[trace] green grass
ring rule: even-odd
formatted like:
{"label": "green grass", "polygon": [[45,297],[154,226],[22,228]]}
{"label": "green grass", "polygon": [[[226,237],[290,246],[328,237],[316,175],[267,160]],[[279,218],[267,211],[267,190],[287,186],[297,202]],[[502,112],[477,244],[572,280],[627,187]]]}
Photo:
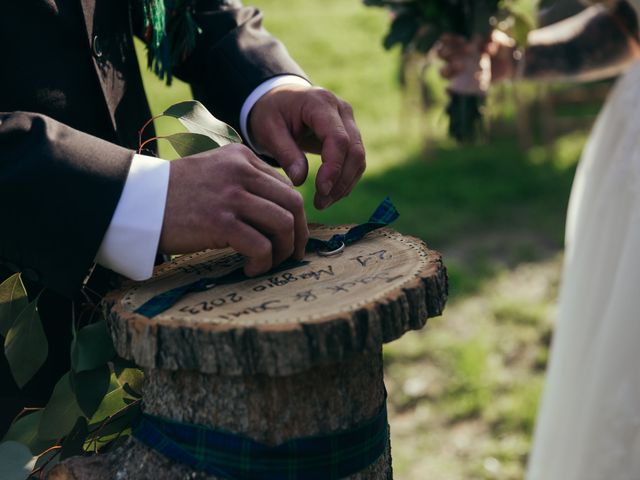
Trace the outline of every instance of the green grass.
{"label": "green grass", "polygon": [[[327,223],[351,223],[364,220],[385,195],[390,195],[402,214],[394,228],[419,237],[444,254],[450,277],[450,299],[444,317],[430,320],[426,330],[411,333],[385,348],[386,381],[389,392],[395,479],[521,479],[546,366],[560,268],[565,212],[575,166],[599,102],[558,101],[555,107],[560,124],[556,140],[550,145],[538,144],[544,117],[532,112],[534,147],[521,149],[513,125],[517,116],[510,87],[495,92],[502,102],[489,105],[494,128],[489,139],[477,146],[457,146],[442,137],[447,123],[438,109],[425,116],[417,113],[412,95],[403,95],[397,83],[398,51],[385,52],[380,43],[389,22],[385,11],[363,7],[358,0],[294,1],[256,0],[265,13],[265,26],[283,40],[314,83],[331,89],[353,105],[367,151],[368,171],[350,197],[321,213],[312,208],[314,173],[301,190],[305,197],[309,221]],[[178,81],[169,89],[145,70],[144,79],[154,114],[190,95],[188,87]],[[533,100],[539,91],[531,85],[520,90],[521,97]],[[161,135],[179,128],[169,119],[158,126]],[[174,158],[168,146],[161,144],[161,156]],[[310,158],[312,173],[318,168],[319,158]],[[558,87],[560,101],[566,87]]]}

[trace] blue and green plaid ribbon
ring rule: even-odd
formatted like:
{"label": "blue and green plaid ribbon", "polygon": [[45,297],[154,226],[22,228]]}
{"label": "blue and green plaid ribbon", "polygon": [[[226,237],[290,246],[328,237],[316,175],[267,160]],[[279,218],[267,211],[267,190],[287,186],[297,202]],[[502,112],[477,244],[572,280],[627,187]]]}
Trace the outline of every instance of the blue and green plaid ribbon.
{"label": "blue and green plaid ribbon", "polygon": [[[209,277],[201,278],[193,282],[161,293],[153,297],[135,310],[135,313],[151,318],[167,310],[173,306],[186,295],[190,293],[206,291],[211,289],[217,286],[234,284],[250,278],[261,278],[259,277],[247,277],[244,273],[242,266],[225,275],[218,277]],[[309,261],[298,261],[289,259],[262,276],[272,275],[276,273],[300,266],[308,265]]]}
{"label": "blue and green plaid ribbon", "polygon": [[376,209],[367,222],[353,227],[344,234],[336,234],[327,241],[314,238],[310,238],[306,247],[306,251],[333,251],[339,248],[343,245],[348,246],[360,240],[368,233],[377,229],[387,226],[396,220],[399,216],[399,212],[387,196]]}
{"label": "blue and green plaid ribbon", "polygon": [[136,439],[170,459],[224,479],[263,480],[335,480],[357,473],[375,462],[386,450],[389,439],[386,401],[380,410],[372,419],[352,429],[324,435],[294,439],[276,446],[270,446],[243,436],[198,425],[177,422],[163,418],[143,414],[132,432]]}
{"label": "blue and green plaid ribbon", "polygon": [[[135,310],[135,313],[151,318],[160,314],[172,307],[186,295],[190,293],[206,291],[220,285],[234,284],[249,278],[243,272],[243,268],[241,267],[221,277],[212,277],[202,278],[190,283],[156,295]],[[367,222],[351,228],[344,234],[336,234],[328,240],[322,240],[315,238],[309,238],[306,248],[307,251],[334,251],[343,246],[348,246],[360,240],[368,233],[377,229],[387,226],[398,218],[399,214],[389,197],[386,197],[376,209]],[[305,260],[301,262],[290,259],[264,275],[271,275],[275,273],[308,264]]]}

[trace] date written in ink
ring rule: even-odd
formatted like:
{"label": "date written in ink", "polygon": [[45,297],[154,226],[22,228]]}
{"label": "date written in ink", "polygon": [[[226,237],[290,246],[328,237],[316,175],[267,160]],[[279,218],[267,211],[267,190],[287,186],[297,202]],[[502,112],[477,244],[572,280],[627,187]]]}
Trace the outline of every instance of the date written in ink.
{"label": "date written in ink", "polygon": [[258,305],[247,307],[241,310],[218,316],[217,318],[221,319],[228,320],[236,319],[243,316],[254,314],[258,314],[263,313],[269,311],[280,311],[285,310],[290,308],[288,304],[284,304],[279,300],[268,300]]}
{"label": "date written in ink", "polygon": [[180,312],[196,315],[203,312],[208,312],[225,305],[234,304],[242,301],[243,297],[234,292],[222,296],[213,300],[200,302],[194,305],[188,305],[179,309]]}
{"label": "date written in ink", "polygon": [[366,285],[379,282],[388,283],[401,279],[404,275],[397,275],[393,276],[385,272],[372,275],[366,276],[350,281],[340,283],[336,285],[324,287],[333,294],[342,293],[348,293],[353,288],[359,285]]}
{"label": "date written in ink", "polygon": [[386,260],[387,258],[391,258],[391,255],[387,256],[387,250],[378,250],[380,251],[373,252],[365,255],[362,255],[355,257],[349,259],[355,261],[361,266],[366,267],[370,262],[374,261],[376,264],[380,260]]}
{"label": "date written in ink", "polygon": [[331,265],[324,268],[316,270],[311,270],[295,274],[290,272],[269,278],[264,282],[252,288],[256,292],[260,292],[271,288],[284,286],[296,281],[309,279],[318,280],[326,276],[334,276],[335,274]]}

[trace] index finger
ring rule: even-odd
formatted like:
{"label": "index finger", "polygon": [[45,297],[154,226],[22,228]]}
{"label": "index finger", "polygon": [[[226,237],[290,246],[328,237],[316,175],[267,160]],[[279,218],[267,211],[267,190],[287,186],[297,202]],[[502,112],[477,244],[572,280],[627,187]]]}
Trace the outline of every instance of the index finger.
{"label": "index finger", "polygon": [[[309,234],[307,225],[303,199],[299,192],[291,187],[287,187],[268,176],[259,176],[250,180],[248,186],[248,190],[255,195],[278,205],[291,213],[294,221],[293,227],[294,241],[294,257],[301,260],[304,256],[305,248]],[[260,209],[260,214],[264,215],[266,209]]]}
{"label": "index finger", "polygon": [[339,101],[334,95],[323,90],[316,95],[316,100],[310,108],[305,109],[304,122],[310,128],[321,143],[321,156],[322,164],[316,177],[316,185],[319,195],[326,196],[330,193],[341,174],[349,150],[350,138],[339,111]]}

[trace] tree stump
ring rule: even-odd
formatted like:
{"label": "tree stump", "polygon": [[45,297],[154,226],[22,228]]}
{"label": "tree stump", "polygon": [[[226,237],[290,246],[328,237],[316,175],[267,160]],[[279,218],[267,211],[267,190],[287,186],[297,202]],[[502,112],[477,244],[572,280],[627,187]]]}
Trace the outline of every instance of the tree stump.
{"label": "tree stump", "polygon": [[[447,297],[446,272],[439,254],[429,250],[422,241],[384,229],[374,231],[336,256],[306,255],[306,263],[290,269],[186,295],[171,308],[150,319],[133,312],[155,295],[202,278],[218,278],[241,267],[244,259],[229,249],[186,255],[157,268],[150,281],[129,284],[106,298],[110,326],[117,352],[145,369],[143,401],[144,413],[230,432],[273,446],[290,440],[348,430],[363,423],[380,411],[385,401],[382,361],[382,344],[401,337],[406,331],[423,327],[427,318],[441,314]],[[142,479],[215,478],[169,460],[133,439],[126,454],[111,465],[113,478]],[[390,447],[363,471],[353,473],[349,479],[392,479]],[[311,235],[325,240],[349,227],[318,227],[311,228]]]}

